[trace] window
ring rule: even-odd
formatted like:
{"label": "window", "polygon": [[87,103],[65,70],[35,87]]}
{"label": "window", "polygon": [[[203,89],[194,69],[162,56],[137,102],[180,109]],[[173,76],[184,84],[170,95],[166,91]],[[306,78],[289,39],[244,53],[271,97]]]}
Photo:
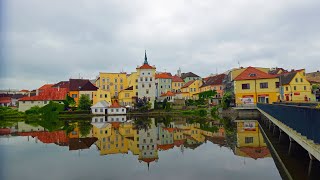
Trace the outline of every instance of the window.
{"label": "window", "polygon": [[143,80],[142,76],[140,79],[141,83]]}
{"label": "window", "polygon": [[119,112],[119,109],[116,109],[116,112]]}
{"label": "window", "polygon": [[246,144],[253,143],[253,137],[245,137],[245,142]]}
{"label": "window", "polygon": [[123,85],[120,85],[120,90],[123,90]]}
{"label": "window", "polygon": [[301,78],[300,77],[300,81],[303,82],[303,79]]}
{"label": "window", "polygon": [[170,85],[168,85],[168,88],[170,88]]}
{"label": "window", "polygon": [[295,78],[295,81],[298,82],[298,78]]}
{"label": "window", "polygon": [[44,101],[44,104],[47,104],[47,101]]}
{"label": "window", "polygon": [[125,97],[129,97],[129,93],[125,93]]}
{"label": "window", "polygon": [[250,89],[250,84],[248,83],[246,84],[242,84],[242,89]]}
{"label": "window", "polygon": [[100,98],[102,98],[102,94],[100,94]]}
{"label": "window", "polygon": [[136,85],[136,89],[138,89],[138,85]]}
{"label": "window", "polygon": [[111,109],[111,112],[115,111],[113,110],[115,109]]}
{"label": "window", "polygon": [[146,143],[146,139],[143,139],[143,143]]}
{"label": "window", "polygon": [[149,94],[149,90],[147,88],[146,93],[147,94]]}
{"label": "window", "polygon": [[153,139],[150,139],[150,143],[153,143]]}
{"label": "window", "polygon": [[148,75],[150,75],[150,72],[148,72]]}
{"label": "window", "polygon": [[276,89],[277,88],[279,88],[279,82],[275,82]]}
{"label": "window", "polygon": [[286,87],[286,91],[288,91],[288,87]]}
{"label": "window", "polygon": [[107,77],[107,83],[111,82],[110,81],[109,77],[108,79]]}
{"label": "window", "polygon": [[114,82],[117,83],[118,79],[116,78],[115,77]]}
{"label": "window", "polygon": [[123,79],[121,77],[120,79],[120,83],[123,83]]}
{"label": "window", "polygon": [[72,98],[77,98],[77,94],[72,94]]}
{"label": "window", "polygon": [[119,89],[118,88],[117,84],[116,86],[115,84],[115,90]]}
{"label": "window", "polygon": [[105,98],[107,98],[107,94],[105,94]]}
{"label": "window", "polygon": [[304,86],[304,90],[306,90],[306,86]]}
{"label": "window", "polygon": [[152,77],[150,77],[150,81],[152,81]]}
{"label": "window", "polygon": [[103,112],[103,109],[101,107],[100,112]]}
{"label": "window", "polygon": [[151,88],[151,84],[149,84],[149,88]]}
{"label": "window", "polygon": [[262,83],[260,83],[260,88],[263,89],[268,88],[268,83],[266,82]]}
{"label": "window", "polygon": [[[124,112],[124,109],[122,109],[122,112]],[[121,119],[124,120],[124,118]]]}
{"label": "window", "polygon": [[97,112],[97,109],[95,109],[95,112]]}
{"label": "window", "polygon": [[145,81],[148,81],[148,79],[149,78],[145,77]]}
{"label": "window", "polygon": [[142,84],[142,88],[144,88],[144,84]]}
{"label": "window", "polygon": [[294,90],[296,90],[296,86],[294,86]]}
{"label": "window", "polygon": [[144,73],[141,74],[144,75]]}
{"label": "window", "polygon": [[194,92],[196,92],[196,88],[194,88]]}
{"label": "window", "polygon": [[103,84],[105,81],[104,77],[102,80]]}
{"label": "window", "polygon": [[109,84],[108,86],[107,84],[107,90],[111,89],[110,88]]}

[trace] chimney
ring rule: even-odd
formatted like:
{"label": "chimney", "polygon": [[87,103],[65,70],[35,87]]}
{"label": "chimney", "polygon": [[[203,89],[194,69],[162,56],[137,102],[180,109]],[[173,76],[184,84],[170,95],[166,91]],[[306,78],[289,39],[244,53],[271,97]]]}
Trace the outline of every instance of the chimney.
{"label": "chimney", "polygon": [[58,84],[58,91],[60,91],[60,86]]}
{"label": "chimney", "polygon": [[39,89],[37,89],[36,92],[36,96],[40,95],[39,94]]}

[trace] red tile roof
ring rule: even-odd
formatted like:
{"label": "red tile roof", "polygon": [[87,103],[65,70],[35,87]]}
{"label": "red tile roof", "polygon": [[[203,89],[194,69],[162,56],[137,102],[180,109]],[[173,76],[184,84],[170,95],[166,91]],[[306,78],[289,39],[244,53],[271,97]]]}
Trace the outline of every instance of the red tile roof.
{"label": "red tile roof", "polygon": [[195,82],[195,80],[193,80],[188,82],[183,86],[180,88],[185,88],[190,86],[191,84]]}
{"label": "red tile roof", "polygon": [[220,85],[222,84],[224,79],[226,76],[226,74],[220,74],[218,75],[205,78],[205,83],[203,83],[203,85],[201,87],[209,86],[214,85]]}
{"label": "red tile roof", "polygon": [[29,92],[29,90],[28,90],[22,89],[24,90],[20,90],[20,92]]}
{"label": "red tile roof", "polygon": [[256,160],[256,159],[260,158],[264,158],[269,155],[270,155],[270,152],[268,148],[266,147],[240,147],[239,150],[243,152],[250,157]]}
{"label": "red tile roof", "polygon": [[0,128],[0,135],[7,135],[11,133],[11,130],[8,128]]}
{"label": "red tile roof", "polygon": [[44,90],[52,87],[54,84],[46,84],[42,86],[38,89],[40,90]]}
{"label": "red tile roof", "polygon": [[11,103],[11,97],[0,97],[0,103]]}
{"label": "red tile roof", "polygon": [[48,131],[32,132],[19,132],[18,135],[21,136],[29,136],[36,137],[42,142],[46,144],[50,143],[63,144],[68,144],[69,140],[67,136],[65,131],[61,130],[60,131],[46,132]]}
{"label": "red tile roof", "polygon": [[19,101],[40,101],[61,100],[65,100],[67,93],[67,89],[65,88],[59,88],[61,89],[53,88],[49,88],[47,89],[46,89],[41,92],[40,92],[38,96],[24,97],[20,98]]}
{"label": "red tile roof", "polygon": [[253,67],[249,67],[246,69],[235,78],[234,80],[248,80],[261,79],[265,79],[274,78],[278,76],[276,75],[272,75],[264,72]]}
{"label": "red tile roof", "polygon": [[151,66],[148,64],[143,64],[143,65],[135,69],[157,69],[155,67]]}
{"label": "red tile roof", "polygon": [[184,82],[183,79],[182,80],[179,76],[175,75],[176,76],[172,76],[172,82]]}
{"label": "red tile roof", "polygon": [[171,133],[174,132],[175,128],[164,128],[162,129],[166,130]]}
{"label": "red tile roof", "polygon": [[183,143],[184,145],[185,140],[183,139],[181,140],[174,140],[174,145],[178,147],[180,147]]}
{"label": "red tile roof", "polygon": [[174,144],[163,144],[165,145],[160,145],[156,146],[158,147],[158,149],[166,151],[164,150],[167,150],[172,149],[174,146]]}
{"label": "red tile roof", "polygon": [[119,103],[116,101],[114,102],[113,102],[111,106],[108,108],[120,108],[121,107]]}
{"label": "red tile roof", "polygon": [[168,92],[161,95],[161,97],[166,96],[175,96],[175,93],[174,93],[170,91],[168,91]]}
{"label": "red tile roof", "polygon": [[155,77],[157,80],[158,78],[165,79],[170,79],[173,77],[171,76],[167,73],[158,73],[160,74],[156,74]]}
{"label": "red tile roof", "polygon": [[147,163],[149,163],[157,160],[159,158],[140,158],[139,160],[143,161]]}

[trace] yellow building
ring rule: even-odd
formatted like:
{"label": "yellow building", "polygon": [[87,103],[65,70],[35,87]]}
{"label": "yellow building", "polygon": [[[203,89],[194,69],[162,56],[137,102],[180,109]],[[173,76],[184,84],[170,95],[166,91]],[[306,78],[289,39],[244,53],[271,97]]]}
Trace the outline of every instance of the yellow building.
{"label": "yellow building", "polygon": [[248,67],[234,79],[234,87],[235,99],[237,106],[249,104],[256,104],[257,102],[266,103],[272,103],[280,100],[279,93],[279,78],[275,75],[271,75],[253,67]]}
{"label": "yellow building", "polygon": [[131,74],[127,76],[128,87],[133,87],[133,96],[138,96],[137,90],[138,88],[138,76],[137,72],[132,72]]}
{"label": "yellow building", "polygon": [[116,154],[121,153],[128,153],[128,139],[121,135],[119,130],[120,124],[120,122],[113,122],[109,123],[102,123],[102,125],[97,127],[98,126],[93,126],[93,136],[97,138],[96,144],[97,146],[100,150],[100,155]]}
{"label": "yellow building", "polygon": [[199,93],[200,91],[200,86],[202,85],[202,81],[200,80],[194,80],[187,82],[181,89],[181,91],[184,93],[189,93],[186,96],[187,99],[193,99],[197,97],[198,96],[194,96],[194,95]]}
{"label": "yellow building", "polygon": [[185,83],[179,76],[175,75],[176,76],[172,76],[171,86],[172,92],[179,93],[177,92],[181,92],[181,88],[183,87]]}
{"label": "yellow building", "polygon": [[89,97],[90,100],[93,100],[94,96],[94,94],[97,90],[98,88],[94,85],[87,79],[69,79],[69,90],[68,95],[73,98],[74,98],[77,106],[81,95],[85,95]]}
{"label": "yellow building", "polygon": [[[240,68],[235,68],[230,71],[230,75],[232,81],[233,80],[244,71],[248,68],[244,68],[242,67]],[[252,67],[266,73],[268,73],[270,70],[270,68],[256,67]]]}
{"label": "yellow building", "polygon": [[279,76],[281,88],[281,100],[286,101],[302,102],[303,101],[315,101],[315,96],[312,92],[312,88],[310,83],[306,78],[305,74],[305,70],[303,69],[304,70],[299,70],[282,74],[283,75]]}
{"label": "yellow building", "polygon": [[97,104],[96,103],[101,101],[104,100],[109,103],[111,104],[111,96],[110,92],[105,90],[99,89],[95,92],[94,91],[93,98],[93,104]]}
{"label": "yellow building", "polygon": [[100,72],[99,75],[99,76],[96,81],[96,85],[99,89],[108,91],[109,93],[110,91],[111,98],[117,98],[120,91],[128,87],[127,80],[127,74],[125,73],[104,73]]}
{"label": "yellow building", "polygon": [[131,107],[133,106],[135,102],[135,98],[134,98],[135,96],[133,88],[133,86],[130,87],[120,91],[118,96],[119,102],[121,106],[131,106]]}
{"label": "yellow building", "polygon": [[268,157],[272,157],[269,150],[260,131],[258,124],[258,121],[252,120],[238,120],[237,122],[236,120],[237,126],[237,144],[235,148],[235,154],[239,156],[245,157],[249,157],[255,159]]}

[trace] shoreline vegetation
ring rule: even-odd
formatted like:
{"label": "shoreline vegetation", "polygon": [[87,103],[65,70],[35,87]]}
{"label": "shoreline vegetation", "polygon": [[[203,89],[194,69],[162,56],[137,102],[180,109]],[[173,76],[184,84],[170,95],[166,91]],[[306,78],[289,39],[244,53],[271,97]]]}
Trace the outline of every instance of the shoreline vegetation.
{"label": "shoreline vegetation", "polygon": [[[46,105],[42,107],[36,106],[31,107],[30,109],[24,112],[19,112],[18,109],[14,109],[9,107],[0,107],[0,121],[7,120],[11,120],[15,121],[20,120],[36,120],[59,119],[63,120],[72,119],[84,119],[91,118],[97,116],[113,116],[111,115],[97,115],[91,113],[90,108],[92,103],[87,97],[82,95],[79,102],[79,106],[75,108],[75,102],[73,98],[67,96],[63,104],[61,104],[51,101]],[[136,109],[128,111],[127,113],[121,115],[132,116],[148,116],[152,117],[157,116],[174,116],[196,118],[200,118],[210,120],[221,120],[219,113],[219,109],[225,110],[230,107],[230,96],[227,92],[222,98],[221,105],[210,107],[206,102],[207,99],[201,98],[198,100],[186,100],[185,105],[183,106],[174,104],[166,101],[160,102],[155,102],[155,108],[150,110],[150,102],[143,101],[143,99],[136,104]]]}

